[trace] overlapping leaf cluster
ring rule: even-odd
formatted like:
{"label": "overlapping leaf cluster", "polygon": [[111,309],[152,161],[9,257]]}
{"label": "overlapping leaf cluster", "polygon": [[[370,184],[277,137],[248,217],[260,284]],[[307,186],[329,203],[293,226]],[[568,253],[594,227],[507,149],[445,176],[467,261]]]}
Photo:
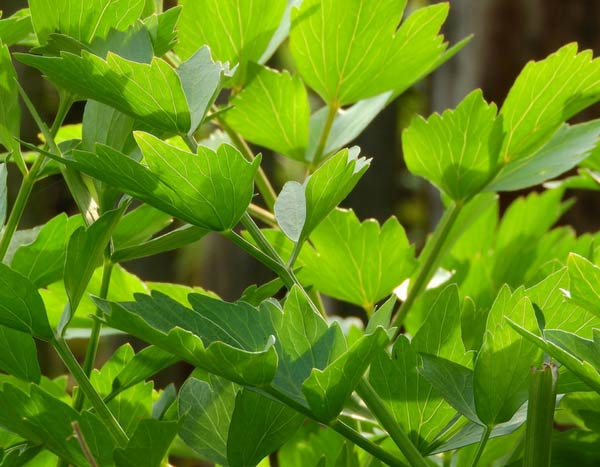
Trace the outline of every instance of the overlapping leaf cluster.
{"label": "overlapping leaf cluster", "polygon": [[[236,467],[267,465],[274,454],[282,466],[428,465],[437,453],[454,465],[547,465],[575,446],[592,452],[600,439],[600,279],[598,234],[577,235],[570,227],[553,227],[574,202],[564,199],[567,187],[599,189],[599,121],[569,124],[569,118],[600,100],[600,62],[571,44],[522,70],[500,109],[474,90],[454,109],[425,118],[416,116],[402,135],[407,169],[438,187],[447,206],[442,219],[418,256],[396,217],[380,223],[339,207],[376,160],[360,157],[359,147],[345,148],[396,97],[458,52],[469,38],[449,48],[439,33],[449,11],[446,3],[410,10],[404,0],[194,0],[163,11],[153,2],[138,0],[30,0],[28,8],[0,21],[0,143],[6,149],[0,167],[0,466],[164,466],[171,455]],[[119,263],[184,247],[213,232],[224,236],[276,273],[272,282],[249,286],[239,301],[229,302],[199,287],[143,282]],[[64,212],[32,230],[18,229],[31,189],[40,179],[61,175],[81,212],[68,217]],[[55,123],[47,127],[17,81],[12,59],[39,70],[58,88],[61,102]],[[302,164],[307,177],[274,188],[248,142]],[[51,380],[41,374],[36,340],[54,348],[77,384],[68,392],[65,377]],[[101,335],[132,335],[149,345],[136,353],[127,343],[95,370]],[[153,375],[183,360],[195,368],[183,385],[154,389]],[[19,94],[41,129],[41,146],[19,140]],[[361,307],[366,327],[333,319],[327,312],[335,299]],[[264,66],[288,36],[296,74]],[[529,188],[546,182],[545,191],[515,200],[501,216],[497,192]],[[22,172],[21,190],[9,210],[7,201],[7,164]],[[86,101],[82,124],[61,125],[71,104]],[[87,338],[88,344],[81,365],[68,346],[72,338]],[[551,375],[545,386],[530,375],[532,366]],[[578,176],[551,181],[579,165]],[[553,421],[573,428],[565,432],[552,431]],[[10,53],[13,44],[31,48],[28,53]]]}

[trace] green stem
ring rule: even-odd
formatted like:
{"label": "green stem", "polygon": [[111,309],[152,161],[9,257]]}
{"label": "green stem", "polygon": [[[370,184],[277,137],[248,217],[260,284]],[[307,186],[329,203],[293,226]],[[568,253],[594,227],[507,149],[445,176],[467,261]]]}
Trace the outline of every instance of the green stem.
{"label": "green stem", "polygon": [[[267,176],[263,169],[259,166],[255,182],[257,187],[267,207],[271,211],[273,211],[274,206],[277,195]],[[227,124],[221,117],[217,117],[216,119],[219,125],[227,134],[233,143],[240,151],[245,158],[251,163],[256,157],[244,139]]]}
{"label": "green stem", "polygon": [[[100,335],[102,324],[98,319],[94,319],[92,325],[91,332],[84,359],[83,368],[82,368],[86,376],[89,377],[92,371],[97,354],[99,345]],[[107,258],[104,259],[101,286],[99,296],[102,300],[107,298],[110,281],[113,268],[113,263]],[[74,409],[79,412],[82,409],[85,395],[82,391],[78,391],[74,404]],[[98,315],[99,311],[96,307],[96,315]]]}
{"label": "green stem", "polygon": [[471,467],[476,467],[485,449],[487,442],[489,439],[492,429],[492,427],[485,427],[485,428],[480,441],[477,447],[477,449],[471,463]]}
{"label": "green stem", "polygon": [[411,466],[416,467],[427,467],[427,462],[391,414],[389,410],[368,381],[363,377],[356,388],[357,393],[365,403],[377,420],[378,420],[407,459]]}
{"label": "green stem", "polygon": [[90,381],[77,361],[71,350],[65,341],[59,338],[55,338],[51,343],[63,362],[78,384],[80,389],[90,401],[98,414],[105,422],[111,431],[120,446],[125,446],[129,440],[126,434]]}
{"label": "green stem", "polygon": [[[0,241],[0,263],[4,258],[14,235],[17,229],[38,176],[46,161],[46,156],[40,153],[32,165],[30,170],[24,177]],[[51,129],[47,131],[51,137],[49,142],[47,137],[45,147],[53,143],[53,139],[61,125],[72,104],[73,100],[69,97],[65,97],[61,95],[61,97],[58,110]],[[20,93],[31,114],[41,130],[47,127],[40,118],[29,98],[19,86]]]}
{"label": "green stem", "polygon": [[424,289],[434,273],[439,263],[441,254],[447,240],[448,236],[458,217],[463,207],[462,203],[455,202],[447,209],[435,230],[431,246],[422,254],[423,258],[419,258],[421,265],[417,273],[414,283],[410,284],[407,297],[400,307],[392,321],[392,326],[397,327],[396,337],[399,335],[402,323],[410,310],[416,299]]}
{"label": "green stem", "polygon": [[278,227],[277,222],[273,214],[269,211],[261,207],[251,203],[248,208],[248,213],[255,218],[263,222],[271,227]]}
{"label": "green stem", "polygon": [[320,137],[312,165],[316,167],[320,162],[325,154],[325,150],[334,121],[340,106],[332,104],[333,105],[328,106],[328,113],[323,130]]}
{"label": "green stem", "polygon": [[363,436],[353,428],[342,421],[338,419],[325,423],[323,421],[317,420],[308,408],[300,404],[274,388],[270,386],[262,389],[267,393],[284,404],[311,419],[333,429],[340,434],[378,459],[390,466],[395,467],[406,467],[403,462],[392,454]]}
{"label": "green stem", "polygon": [[523,460],[523,467],[547,467],[551,465],[551,447],[556,399],[558,372],[557,366],[551,364],[545,364],[541,369],[533,368],[531,369],[525,440],[525,448]]}

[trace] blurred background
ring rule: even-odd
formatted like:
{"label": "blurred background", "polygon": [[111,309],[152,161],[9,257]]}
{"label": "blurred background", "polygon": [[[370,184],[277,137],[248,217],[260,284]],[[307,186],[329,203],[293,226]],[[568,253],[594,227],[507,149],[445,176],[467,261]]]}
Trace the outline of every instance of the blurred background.
{"label": "blurred background", "polygon": [[[528,60],[542,58],[566,43],[577,41],[582,49],[593,49],[596,56],[600,51],[600,0],[450,0],[450,16],[445,28],[445,36],[452,44],[470,34],[474,35],[472,42],[454,58],[387,108],[355,142],[373,162],[370,169],[343,206],[353,208],[361,218],[374,217],[382,221],[395,214],[405,227],[410,238],[420,246],[442,213],[438,192],[425,182],[410,175],[404,166],[401,148],[401,132],[416,112],[424,115],[455,106],[473,88],[482,88],[486,98],[501,105],[512,82]],[[220,236],[210,236],[183,250],[125,264],[126,268],[146,280],[176,282],[191,285],[198,285],[215,292],[225,299],[236,300],[248,285],[270,280],[273,275]],[[59,177],[50,177],[35,188],[21,228],[28,228],[41,224],[63,210],[73,214],[76,209]],[[593,193],[579,191],[568,193],[580,200],[560,222],[573,225],[578,233],[600,230],[600,197]],[[47,122],[52,121],[58,100],[53,86],[42,79],[37,71],[17,63],[21,81]],[[299,176],[297,168],[271,154],[265,154],[265,167],[279,189],[285,180]],[[23,111],[22,138],[35,142],[37,131],[27,112]],[[285,45],[269,65],[277,68],[294,67]],[[347,305],[330,303],[330,313],[363,317],[360,310]],[[0,0],[0,7],[6,16],[27,5],[25,0]],[[65,122],[72,123],[81,121],[83,106],[81,102],[73,108]],[[17,172],[10,175],[10,200],[14,199],[20,181]],[[600,107],[595,107],[579,118],[587,120],[600,117]],[[506,205],[520,193],[502,194],[502,206]],[[409,1],[410,9],[435,2]],[[175,3],[166,1],[165,9]]]}

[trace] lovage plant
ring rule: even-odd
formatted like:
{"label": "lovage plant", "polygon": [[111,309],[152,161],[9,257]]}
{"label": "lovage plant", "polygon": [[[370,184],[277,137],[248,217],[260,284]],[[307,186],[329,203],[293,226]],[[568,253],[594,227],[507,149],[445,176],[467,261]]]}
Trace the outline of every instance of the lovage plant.
{"label": "lovage plant", "polygon": [[[406,11],[406,0],[180,0],[178,6],[162,11],[161,3],[144,0],[29,0],[30,7],[0,21],[0,142],[6,150],[0,169],[0,466],[152,467],[194,465],[311,467],[358,466],[573,465],[574,459],[596,465],[600,458],[600,253],[597,234],[576,235],[570,227],[552,227],[573,202],[563,200],[566,188],[600,189],[599,120],[569,125],[568,119],[600,100],[600,61],[571,44],[522,70],[500,109],[474,90],[453,110],[413,120],[401,139],[408,169],[438,187],[447,209],[419,255],[394,216],[381,225],[339,207],[378,157],[365,158],[358,147],[347,147],[389,103],[456,54],[470,39],[448,47],[439,32],[449,11],[445,3]],[[197,287],[145,282],[127,271],[127,261],[183,247],[211,233],[222,235],[274,272],[271,282],[249,286],[236,303]],[[18,230],[34,184],[47,177],[62,177],[80,212],[75,215],[60,214],[33,230]],[[60,103],[54,123],[45,123],[16,78],[14,60],[40,71],[58,90]],[[265,173],[256,146],[303,165],[307,178],[275,186]],[[342,326],[328,314],[321,295],[362,307],[369,320],[363,328]],[[38,341],[45,341],[62,360],[68,375],[52,379],[42,374],[37,356]],[[107,334],[130,335],[148,344],[137,353],[126,343],[104,363],[95,357]],[[183,385],[154,388],[153,375],[183,360],[195,368]],[[288,38],[295,71],[275,70],[264,65]],[[20,140],[20,99],[39,127],[40,141]],[[500,216],[497,193],[540,186],[545,188],[518,199]],[[86,102],[81,124],[63,125],[65,116],[75,101]],[[7,204],[7,166],[22,181],[16,198]],[[87,349],[80,362],[71,351],[71,339],[87,338]],[[577,166],[578,175],[557,179]]]}

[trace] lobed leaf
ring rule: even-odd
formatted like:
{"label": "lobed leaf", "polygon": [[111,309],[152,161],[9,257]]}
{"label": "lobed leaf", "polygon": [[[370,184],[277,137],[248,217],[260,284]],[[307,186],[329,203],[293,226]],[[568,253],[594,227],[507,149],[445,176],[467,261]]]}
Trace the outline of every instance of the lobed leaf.
{"label": "lobed leaf", "polygon": [[184,91],[177,73],[163,60],[155,57],[150,64],[139,63],[127,60],[109,52],[105,60],[83,50],[80,55],[64,52],[58,57],[44,57],[18,53],[18,60],[39,70],[59,87],[84,98],[98,101],[144,122],[154,129],[171,134],[185,134],[190,130],[191,124],[190,112]]}
{"label": "lobed leaf", "polygon": [[4,326],[0,325],[0,370],[24,380],[39,384],[41,375],[36,346],[32,336],[17,330]]}
{"label": "lobed leaf", "polygon": [[403,228],[393,216],[381,226],[377,221],[370,219],[361,223],[352,210],[335,209],[312,233],[310,239],[314,249],[305,249],[301,259],[303,268],[300,274],[303,281],[307,284],[311,284],[320,291],[335,298],[361,306],[368,310],[372,310],[375,303],[388,295],[413,272],[415,267],[414,250],[409,244]]}
{"label": "lobed leaf", "polygon": [[311,233],[350,192],[368,168],[371,161],[363,158],[358,158],[359,150],[356,146],[339,152],[324,163],[301,185],[296,182],[287,182],[275,203],[275,216],[284,233],[292,240],[297,243],[303,243]]}
{"label": "lobed leaf", "polygon": [[44,304],[35,286],[26,278],[0,262],[0,325],[19,331],[30,334],[42,340],[51,341],[54,335],[47,318]]}
{"label": "lobed leaf", "polygon": [[65,34],[85,43],[90,43],[96,37],[104,38],[109,33],[110,29],[123,30],[133,24],[141,15],[144,7],[144,0],[29,0],[32,23],[40,44],[46,44],[49,34],[57,32]]}
{"label": "lobed leaf", "polygon": [[9,17],[0,20],[0,41],[7,46],[11,46],[17,44],[34,43],[35,41],[33,28],[29,9],[25,8],[17,11]]}
{"label": "lobed leaf", "polygon": [[178,26],[179,32],[179,41],[174,50],[182,59],[187,60],[202,46],[208,45],[214,58],[222,62],[228,62],[232,65],[240,64],[233,83],[238,86],[245,82],[247,63],[259,61],[281,21],[286,5],[286,0],[255,0],[251,1],[241,0],[178,0],[183,8]]}
{"label": "lobed leaf", "polygon": [[0,41],[0,144],[6,148],[11,158],[23,169],[24,165],[21,154],[19,142],[14,138],[19,138],[20,134],[20,115],[19,94],[17,84],[17,76],[13,65],[8,47]]}
{"label": "lobed leaf", "polygon": [[570,295],[572,302],[592,312],[598,317],[600,313],[600,268],[581,256],[572,253],[568,259],[568,268],[570,287]]}
{"label": "lobed leaf", "polygon": [[489,181],[495,172],[501,140],[496,119],[496,106],[485,102],[480,91],[474,91],[465,98],[454,111],[447,111],[440,115],[434,114],[427,120],[417,116],[404,132],[403,147],[406,163],[410,171],[429,180],[453,200],[460,201],[468,199],[479,192]]}
{"label": "lobed leaf", "polygon": [[177,433],[179,427],[177,421],[162,421],[149,419],[141,421],[125,448],[117,448],[114,453],[115,463],[117,467],[159,467],[163,465],[163,461],[167,454],[170,446]]}
{"label": "lobed leaf", "polygon": [[231,100],[232,109],[225,113],[224,118],[229,125],[249,141],[300,161],[306,161],[305,152],[308,141],[310,110],[307,93],[301,79],[286,72],[279,72],[259,65],[249,64],[247,83],[243,90]]}
{"label": "lobed leaf", "polygon": [[389,0],[374,2],[366,0],[354,0],[350,2],[339,0],[304,0],[300,7],[292,13],[291,51],[299,71],[306,83],[318,93],[328,105],[339,107],[392,90],[400,93],[436,66],[446,48],[438,32],[447,15],[449,5],[443,4],[417,10],[398,27],[407,0]]}
{"label": "lobed leaf", "polygon": [[577,44],[573,43],[565,46],[539,62],[529,62],[516,79],[501,109],[504,133],[506,134],[502,150],[502,160],[507,162],[529,156],[546,143],[565,121],[582,110],[600,100],[600,61],[593,59],[591,50],[578,53]]}

